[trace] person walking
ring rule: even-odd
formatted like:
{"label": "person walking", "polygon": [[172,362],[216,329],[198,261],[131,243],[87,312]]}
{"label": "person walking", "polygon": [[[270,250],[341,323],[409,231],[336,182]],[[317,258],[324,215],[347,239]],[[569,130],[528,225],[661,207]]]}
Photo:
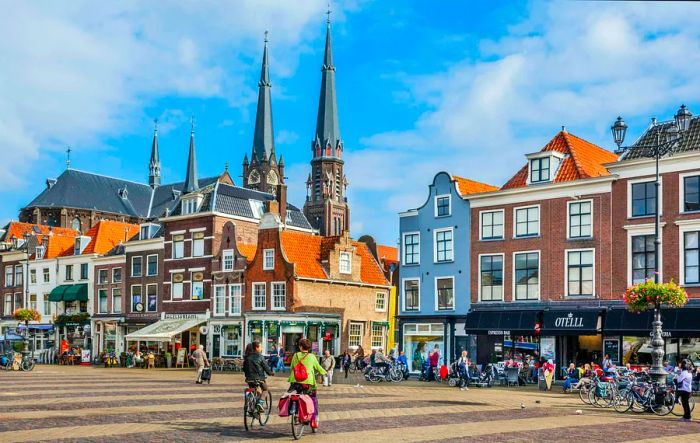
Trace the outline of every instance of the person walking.
{"label": "person walking", "polygon": [[284,358],[286,354],[284,348],[280,346],[279,350],[277,363],[274,371],[281,372],[285,371]]}
{"label": "person walking", "polygon": [[459,359],[458,358],[457,366],[459,370],[460,380],[459,386],[461,391],[469,390],[468,386],[469,382],[469,370],[471,362],[468,356],[468,351],[463,350]]}
{"label": "person walking", "polygon": [[202,372],[205,366],[209,366],[209,361],[204,350],[204,346],[200,344],[197,349],[192,352],[191,357],[194,361],[196,370],[196,374],[195,383],[202,384],[201,378]]}
{"label": "person walking", "polygon": [[323,386],[328,387],[332,386],[333,374],[336,362],[335,358],[332,356],[328,350],[326,350],[322,359],[321,364],[322,368],[327,372],[323,377]]}
{"label": "person walking", "polygon": [[340,365],[344,373],[344,378],[347,378],[348,376],[349,369],[352,362],[352,358],[347,348],[341,358]]}
{"label": "person walking", "polygon": [[690,362],[687,360],[683,360],[680,365],[681,373],[676,379],[677,391],[679,397],[683,408],[684,414],[681,420],[687,422],[691,421],[691,413],[689,404],[689,400],[692,390],[692,374],[691,372],[692,368]]}

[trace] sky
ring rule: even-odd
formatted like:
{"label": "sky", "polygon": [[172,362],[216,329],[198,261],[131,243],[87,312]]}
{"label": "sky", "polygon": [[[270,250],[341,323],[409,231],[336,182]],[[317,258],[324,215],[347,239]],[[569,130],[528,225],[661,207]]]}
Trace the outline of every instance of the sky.
{"label": "sky", "polygon": [[[611,150],[610,124],[621,114],[630,126],[626,142],[632,143],[654,117],[669,120],[682,103],[700,114],[700,26],[700,5],[666,3],[401,1],[348,0],[331,2],[334,59],[341,135],[344,141],[352,237],[371,234],[381,243],[397,244],[398,213],[424,204],[433,177],[439,170],[500,186],[524,164],[525,154],[539,150],[565,125],[568,131]],[[154,119],[159,119],[159,143],[164,183],[184,179],[191,119],[194,115],[199,176],[219,175],[228,161],[235,183],[241,184],[241,160],[251,149],[264,32],[268,29],[276,153],[284,155],[290,202],[303,207],[317,109],[325,34],[327,1],[242,0],[238,1],[122,2],[16,2],[0,0],[4,13],[0,30],[0,173],[0,220],[16,219],[19,210],[65,169],[66,149],[71,146],[71,168],[146,182]]]}

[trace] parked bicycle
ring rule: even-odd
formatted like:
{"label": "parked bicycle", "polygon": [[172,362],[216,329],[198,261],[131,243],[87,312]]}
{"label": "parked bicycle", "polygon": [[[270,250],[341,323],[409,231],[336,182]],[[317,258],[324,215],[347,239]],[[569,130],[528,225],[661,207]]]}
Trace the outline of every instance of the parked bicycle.
{"label": "parked bicycle", "polygon": [[269,389],[263,393],[263,395],[258,394],[258,385],[246,388],[244,392],[244,424],[246,431],[251,431],[256,420],[259,422],[260,426],[265,426],[269,420],[272,406],[272,397]]}
{"label": "parked bicycle", "polygon": [[375,383],[382,381],[386,381],[399,382],[403,380],[404,376],[404,371],[399,366],[395,364],[391,364],[384,368],[380,367],[370,367],[369,369],[365,374],[365,378],[369,381]]}
{"label": "parked bicycle", "polygon": [[8,370],[24,371],[28,372],[33,370],[35,366],[35,360],[32,356],[28,355],[24,355],[24,356],[20,353],[8,353],[6,356],[7,360],[4,369],[10,371]]}

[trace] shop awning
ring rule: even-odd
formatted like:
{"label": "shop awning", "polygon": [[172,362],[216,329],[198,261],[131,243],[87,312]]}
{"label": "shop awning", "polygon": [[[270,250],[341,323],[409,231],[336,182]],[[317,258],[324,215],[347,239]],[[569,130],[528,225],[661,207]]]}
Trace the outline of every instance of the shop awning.
{"label": "shop awning", "polygon": [[[639,314],[630,312],[625,309],[612,309],[606,313],[605,327],[604,330],[606,335],[649,336],[651,332],[653,317],[653,311],[647,311]],[[700,308],[681,308],[677,309],[666,309],[661,311],[663,325],[662,328],[665,336],[676,337],[697,337],[700,330]]]}
{"label": "shop awning", "polygon": [[618,335],[641,336],[647,336],[651,330],[651,324],[653,316],[651,312],[633,313],[625,309],[613,309],[606,313],[604,329],[606,335]]}
{"label": "shop awning", "polygon": [[565,335],[594,335],[600,332],[601,328],[600,310],[587,309],[589,310],[581,309],[583,310],[558,310],[544,311],[543,316],[543,321],[541,329],[541,335],[554,335],[558,336]]}
{"label": "shop awning", "polygon": [[523,311],[472,311],[467,314],[465,326],[465,331],[467,334],[488,335],[534,335],[536,323],[539,323],[539,316],[541,311],[527,310]]}
{"label": "shop awning", "polygon": [[88,301],[88,291],[87,284],[75,284],[68,287],[63,294],[63,301]]}
{"label": "shop awning", "polygon": [[58,302],[63,301],[64,293],[71,285],[60,285],[54,288],[53,288],[49,295],[49,301],[52,302]]}
{"label": "shop awning", "polygon": [[129,341],[170,341],[173,337],[182,332],[204,323],[203,319],[163,319],[132,333],[126,335],[125,339]]}
{"label": "shop awning", "polygon": [[[54,328],[53,325],[49,324],[29,324],[28,326],[29,330],[51,330]],[[18,330],[23,330],[27,327],[24,325],[19,325]]]}

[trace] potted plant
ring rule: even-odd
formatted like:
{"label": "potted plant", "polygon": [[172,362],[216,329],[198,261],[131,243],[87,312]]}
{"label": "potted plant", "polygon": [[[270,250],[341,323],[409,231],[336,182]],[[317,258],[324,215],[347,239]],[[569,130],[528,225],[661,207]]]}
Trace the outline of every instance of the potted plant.
{"label": "potted plant", "polygon": [[171,368],[172,366],[172,354],[169,352],[167,352],[164,354],[167,368]]}
{"label": "potted plant", "polygon": [[25,326],[25,329],[22,335],[23,336],[22,353],[25,356],[29,354],[28,326],[30,321],[41,321],[41,314],[37,310],[29,308],[18,308],[13,312],[12,317],[15,321],[23,322]]}

